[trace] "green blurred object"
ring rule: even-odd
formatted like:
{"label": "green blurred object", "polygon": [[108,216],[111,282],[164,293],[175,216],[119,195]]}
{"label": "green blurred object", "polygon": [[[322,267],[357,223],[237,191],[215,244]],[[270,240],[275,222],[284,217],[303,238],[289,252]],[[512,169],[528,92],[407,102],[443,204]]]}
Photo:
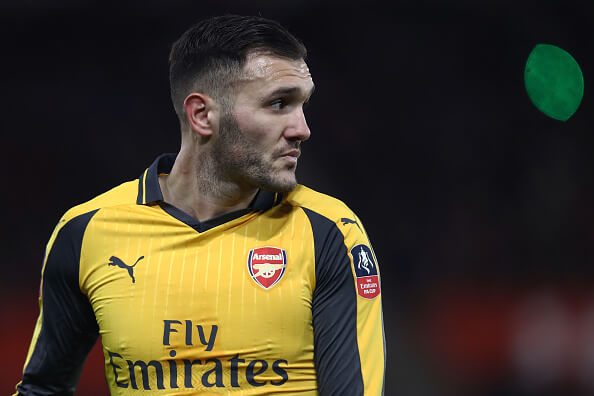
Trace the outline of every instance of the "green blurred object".
{"label": "green blurred object", "polygon": [[545,44],[537,44],[528,57],[525,68],[524,75],[525,88],[532,103],[547,116],[560,121],[567,121],[578,109],[584,95],[584,78],[579,65],[573,57],[566,51],[553,45]]}

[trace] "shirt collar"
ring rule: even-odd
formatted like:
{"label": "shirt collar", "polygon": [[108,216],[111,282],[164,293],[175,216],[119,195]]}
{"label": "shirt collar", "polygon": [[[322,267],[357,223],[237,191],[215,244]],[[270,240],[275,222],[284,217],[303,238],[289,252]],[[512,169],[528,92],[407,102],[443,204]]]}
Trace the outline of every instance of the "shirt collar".
{"label": "shirt collar", "polygon": [[[170,173],[176,158],[177,154],[173,153],[166,153],[157,157],[149,167],[140,175],[137,199],[136,203],[140,205],[148,205],[163,202],[163,196],[159,182],[159,175]],[[248,207],[249,208],[258,211],[265,211],[279,204],[283,198],[282,194],[259,190],[255,197]]]}

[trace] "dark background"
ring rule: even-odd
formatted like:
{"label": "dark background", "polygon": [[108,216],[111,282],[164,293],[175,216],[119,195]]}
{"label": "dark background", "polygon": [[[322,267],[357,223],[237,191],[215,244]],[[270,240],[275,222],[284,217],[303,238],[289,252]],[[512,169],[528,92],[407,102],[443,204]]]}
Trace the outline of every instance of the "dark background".
{"label": "dark background", "polygon": [[[117,7],[85,1],[8,0],[0,4],[2,154],[4,158],[3,197],[0,349],[3,354],[0,393],[10,393],[20,375],[37,313],[37,292],[44,245],[63,211],[141,173],[159,153],[176,151],[179,143],[178,123],[169,101],[167,56],[171,44],[184,30],[201,18],[222,13],[258,14],[278,20],[306,43],[316,92],[306,113],[313,137],[305,144],[298,174],[302,183],[346,201],[363,219],[380,260],[388,357],[386,395],[551,396],[594,395],[594,116],[594,50],[594,2],[572,0],[543,2],[454,0],[446,1],[355,2],[301,0],[232,2],[212,1],[119,1]],[[524,63],[531,49],[538,43],[554,44],[570,52],[581,65],[585,80],[585,95],[579,111],[566,123],[547,118],[530,103],[523,86]],[[100,352],[96,349],[89,359],[78,395],[106,395]]]}

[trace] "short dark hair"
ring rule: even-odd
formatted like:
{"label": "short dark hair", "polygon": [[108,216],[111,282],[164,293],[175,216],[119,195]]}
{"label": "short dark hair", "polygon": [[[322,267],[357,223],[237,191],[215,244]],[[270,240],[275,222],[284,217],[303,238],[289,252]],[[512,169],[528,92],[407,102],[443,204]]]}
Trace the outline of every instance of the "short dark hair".
{"label": "short dark hair", "polygon": [[307,54],[305,46],[278,22],[261,17],[255,16],[223,15],[203,20],[184,32],[180,38],[173,44],[169,58],[169,73],[171,96],[175,110],[180,120],[184,122],[183,102],[189,93],[195,91],[206,93],[223,102],[227,99],[228,90],[243,68],[250,53],[260,51],[292,60],[305,59]]}

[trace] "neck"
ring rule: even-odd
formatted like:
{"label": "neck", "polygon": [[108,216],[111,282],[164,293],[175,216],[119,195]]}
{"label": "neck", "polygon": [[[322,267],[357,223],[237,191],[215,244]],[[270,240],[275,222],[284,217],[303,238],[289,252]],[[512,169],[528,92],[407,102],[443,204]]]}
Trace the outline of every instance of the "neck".
{"label": "neck", "polygon": [[213,161],[208,154],[198,155],[182,148],[169,175],[163,175],[158,178],[165,202],[177,207],[200,221],[205,221],[238,210],[247,208],[257,193],[258,189],[253,187],[243,186],[223,178],[214,165]]}

